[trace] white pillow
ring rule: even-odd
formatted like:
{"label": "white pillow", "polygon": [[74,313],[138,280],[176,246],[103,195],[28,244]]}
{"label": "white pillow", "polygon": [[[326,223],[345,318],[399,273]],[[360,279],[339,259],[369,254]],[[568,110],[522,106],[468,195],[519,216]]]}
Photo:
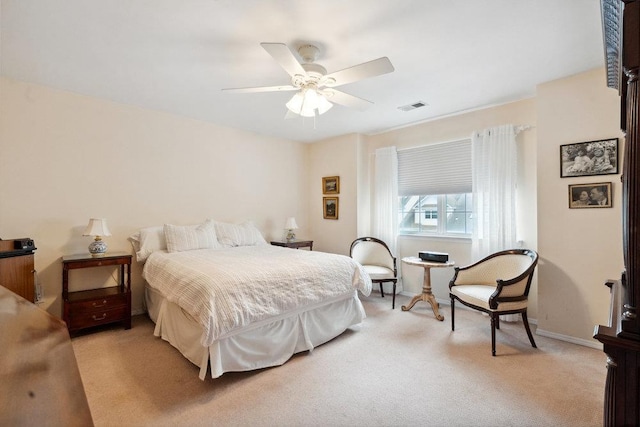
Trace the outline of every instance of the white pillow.
{"label": "white pillow", "polygon": [[159,250],[166,250],[167,246],[164,233],[164,226],[154,226],[140,229],[139,231],[129,236],[129,240],[132,244],[136,253],[137,259],[140,262],[145,261],[152,252]]}
{"label": "white pillow", "polygon": [[247,221],[240,224],[223,223],[221,222],[215,222],[215,228],[219,243],[224,247],[247,246],[266,245],[267,243],[260,232],[251,221]]}
{"label": "white pillow", "polygon": [[196,225],[180,226],[168,224],[164,224],[164,231],[168,253],[201,249],[216,248],[220,248],[216,234],[215,226],[213,221],[207,220],[202,224]]}

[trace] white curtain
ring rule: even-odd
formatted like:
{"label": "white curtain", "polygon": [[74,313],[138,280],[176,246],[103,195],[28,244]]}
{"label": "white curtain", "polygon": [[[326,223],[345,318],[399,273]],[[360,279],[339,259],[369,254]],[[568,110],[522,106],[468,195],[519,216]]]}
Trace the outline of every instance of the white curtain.
{"label": "white curtain", "polygon": [[389,247],[394,255],[396,255],[396,244],[398,228],[398,162],[396,146],[377,149],[375,153],[375,173],[373,199],[373,210],[372,235],[384,241]]}
{"label": "white curtain", "polygon": [[505,125],[487,129],[472,134],[472,181],[474,228],[472,238],[474,260],[478,260],[490,254],[501,250],[515,248],[517,244],[516,231],[516,209],[517,161],[516,128],[512,125]]}

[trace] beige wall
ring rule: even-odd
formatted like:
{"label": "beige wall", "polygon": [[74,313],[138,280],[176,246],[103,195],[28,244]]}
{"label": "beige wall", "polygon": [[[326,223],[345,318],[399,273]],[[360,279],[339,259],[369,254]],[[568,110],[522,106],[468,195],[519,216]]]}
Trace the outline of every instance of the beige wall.
{"label": "beige wall", "polygon": [[[357,166],[357,159],[360,145],[359,141],[361,136],[354,134],[328,139],[322,142],[308,145],[309,166],[308,173],[308,191],[309,221],[314,242],[314,250],[329,252],[348,255],[351,242],[356,238],[357,220],[358,181]],[[337,196],[339,200],[339,214],[337,220],[323,219],[323,196]],[[340,194],[334,195],[323,195],[322,188],[322,177],[340,176]]]}
{"label": "beige wall", "polygon": [[[546,83],[538,87],[537,101],[538,129],[538,226],[541,261],[538,269],[539,283],[538,333],[551,336],[574,337],[578,340],[592,341],[594,325],[607,323],[609,308],[609,293],[603,282],[610,278],[618,279],[623,268],[621,216],[621,186],[619,174],[576,178],[560,178],[559,145],[618,137],[621,141],[620,148],[622,153],[622,135],[619,129],[619,99],[616,91],[607,88],[604,70],[599,69],[567,78]],[[613,182],[613,209],[568,209],[568,184]]]}
{"label": "beige wall", "polygon": [[[299,235],[309,234],[306,192],[308,188],[305,144],[261,136],[180,117],[10,80],[2,78],[0,84],[0,238],[32,237],[37,245],[36,264],[46,297],[43,307],[56,315],[61,315],[61,255],[86,252],[91,238],[81,236],[90,216],[106,217],[113,236],[105,238],[110,250],[132,252],[127,236],[142,227],[167,223],[184,224],[198,223],[208,218],[226,221],[253,220],[267,238],[281,238],[286,217],[295,216],[300,227]],[[133,307],[136,312],[142,310],[142,292],[141,265],[134,266]]]}

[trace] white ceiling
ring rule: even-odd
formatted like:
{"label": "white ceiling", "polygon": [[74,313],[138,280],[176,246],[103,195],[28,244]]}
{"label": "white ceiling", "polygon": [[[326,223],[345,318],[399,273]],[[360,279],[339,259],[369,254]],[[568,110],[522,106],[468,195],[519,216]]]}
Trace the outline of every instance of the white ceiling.
{"label": "white ceiling", "polygon": [[[3,76],[124,103],[167,112],[276,137],[308,142],[353,132],[370,134],[463,111],[535,96],[535,85],[604,65],[599,0],[79,0],[0,0],[0,71]],[[343,91],[376,103],[364,113],[338,106],[316,119],[283,119],[291,92],[240,94],[223,93],[222,88],[290,84],[288,75],[261,46],[259,42],[282,42],[295,49],[302,43],[314,43],[322,49],[318,62],[331,72],[387,55],[393,64],[395,72],[339,87]],[[420,101],[429,106],[403,113],[398,107]]]}

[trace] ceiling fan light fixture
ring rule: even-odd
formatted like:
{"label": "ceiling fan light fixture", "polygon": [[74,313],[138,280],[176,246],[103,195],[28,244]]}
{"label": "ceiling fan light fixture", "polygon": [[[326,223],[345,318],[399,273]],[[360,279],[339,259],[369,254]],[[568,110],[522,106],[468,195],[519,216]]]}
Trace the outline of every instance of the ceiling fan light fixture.
{"label": "ceiling fan light fixture", "polygon": [[316,110],[319,115],[323,114],[329,110],[333,105],[320,93],[314,88],[306,88],[296,93],[286,104],[287,108],[294,113],[306,117],[314,117],[316,114]]}
{"label": "ceiling fan light fixture", "polygon": [[303,100],[303,96],[301,92],[297,92],[286,104],[286,106],[290,111],[294,113],[299,114],[302,108]]}
{"label": "ceiling fan light fixture", "polygon": [[323,114],[333,107],[333,104],[326,99],[326,98],[323,94],[319,94],[318,99],[318,105],[317,109],[319,114]]}
{"label": "ceiling fan light fixture", "polygon": [[312,109],[316,109],[318,105],[319,99],[319,95],[315,88],[307,88],[304,92],[304,99],[303,104],[306,106],[310,107]]}
{"label": "ceiling fan light fixture", "polygon": [[308,91],[304,90],[296,93],[286,104],[287,108],[292,112],[301,116],[306,117],[315,117],[315,104],[310,102],[309,103],[309,99],[314,99],[312,94],[311,96],[307,95]]}

